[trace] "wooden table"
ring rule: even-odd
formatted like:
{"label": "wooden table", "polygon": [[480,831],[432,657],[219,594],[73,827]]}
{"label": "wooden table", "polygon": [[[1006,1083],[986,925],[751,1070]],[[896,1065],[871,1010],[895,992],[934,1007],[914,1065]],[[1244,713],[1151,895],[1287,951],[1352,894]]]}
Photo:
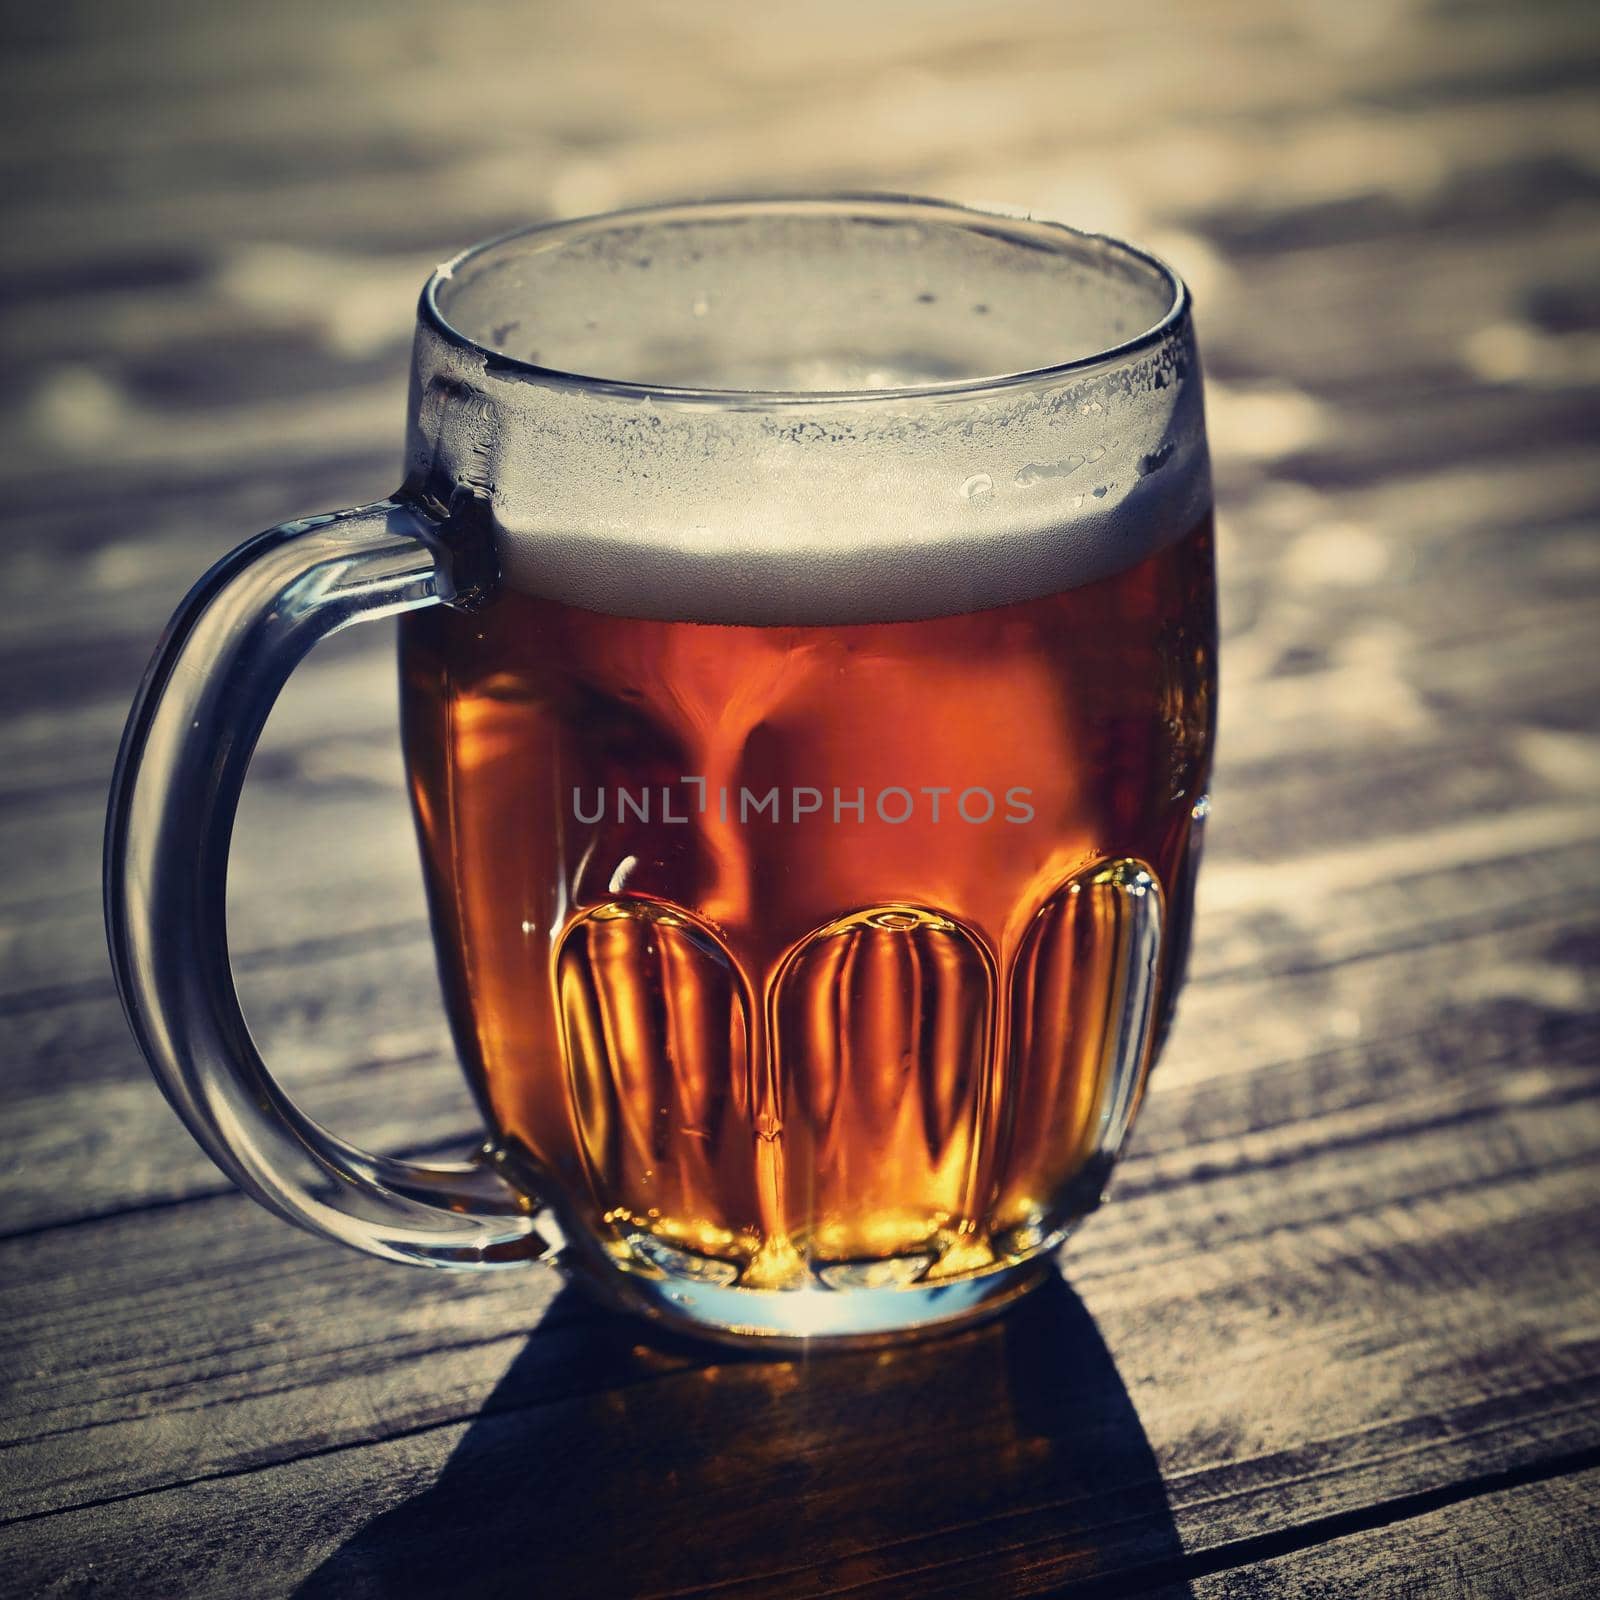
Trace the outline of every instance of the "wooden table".
{"label": "wooden table", "polygon": [[[1600,1591],[1600,1334],[1596,1071],[1600,424],[1600,29],[1588,4],[870,4],[640,6],[210,6],[10,7],[4,69],[4,494],[0,1227],[0,1590],[7,1594],[716,1596],[1589,1595]],[[473,1280],[390,1268],[293,1232],[232,1192],[168,1112],[136,1057],[106,970],[96,881],[103,799],[120,724],[161,620],[208,560],[260,525],[381,494],[395,483],[412,295],[435,258],[516,222],[676,192],[889,186],[1018,203],[1154,241],[1198,291],[1223,515],[1225,713],[1191,988],[1109,1205],[1063,1253],[1066,1282],[998,1324],[939,1343],[813,1361],[757,1361],[645,1338],[536,1271]],[[474,1124],[442,1027],[396,746],[391,642],[371,627],[320,650],[274,716],[240,824],[231,927],[246,1005],[269,1058],[319,1118],[380,1149],[456,1148]]]}

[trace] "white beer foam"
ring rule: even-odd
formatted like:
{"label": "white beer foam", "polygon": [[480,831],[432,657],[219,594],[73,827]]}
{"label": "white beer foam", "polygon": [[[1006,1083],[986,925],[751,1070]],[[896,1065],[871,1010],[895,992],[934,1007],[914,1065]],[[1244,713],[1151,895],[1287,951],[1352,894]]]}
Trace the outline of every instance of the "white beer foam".
{"label": "white beer foam", "polygon": [[[536,232],[469,256],[437,290],[454,336],[424,320],[417,341],[408,481],[439,498],[467,483],[491,503],[503,580],[513,587],[614,614],[760,624],[893,620],[981,609],[1080,585],[1126,567],[1191,527],[1210,504],[1198,371],[1187,320],[1119,357],[1088,359],[1156,323],[1172,302],[1173,280],[1142,257],[1069,232],[928,206],[928,214],[981,222],[864,224],[858,215],[704,222],[604,227],[599,235]],[[1064,371],[996,381],[989,374],[1044,361],[1087,363]],[[596,384],[564,373],[626,372],[631,384]],[[783,387],[784,396],[729,390]]]}

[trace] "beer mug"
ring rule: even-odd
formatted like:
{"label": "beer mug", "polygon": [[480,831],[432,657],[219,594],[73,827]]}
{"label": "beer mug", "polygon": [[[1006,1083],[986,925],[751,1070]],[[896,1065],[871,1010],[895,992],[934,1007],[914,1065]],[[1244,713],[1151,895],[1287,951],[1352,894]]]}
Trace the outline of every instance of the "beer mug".
{"label": "beer mug", "polygon": [[[164,1091],[203,1147],[245,1191],[292,1222],[385,1258],[451,1268],[552,1261],[619,1305],[713,1337],[868,1340],[977,1317],[1038,1282],[1070,1226],[1098,1203],[1182,982],[1213,735],[1215,624],[1210,488],[1199,369],[1183,284],[1143,250],[1053,224],[910,198],[832,197],[663,206],[533,228],[468,251],[435,273],[419,304],[403,484],[388,500],[273,528],[219,561],[178,609],[137,697],[115,777],[107,841],[107,919],[117,981],[132,1028]],[[230,832],[251,752],[279,686],[314,642],[349,623],[398,616],[403,740],[445,1006],[487,1133],[462,1161],[428,1164],[367,1153],[321,1128],[286,1098],[253,1047],[229,973],[223,900]]]}

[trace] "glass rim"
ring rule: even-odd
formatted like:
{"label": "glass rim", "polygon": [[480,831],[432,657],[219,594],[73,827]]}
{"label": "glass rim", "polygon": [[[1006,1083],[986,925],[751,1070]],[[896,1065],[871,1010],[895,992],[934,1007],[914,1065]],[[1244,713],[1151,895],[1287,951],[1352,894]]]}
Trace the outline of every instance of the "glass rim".
{"label": "glass rim", "polygon": [[[651,203],[522,226],[471,245],[437,267],[423,285],[418,319],[450,345],[483,358],[488,374],[615,397],[739,409],[970,397],[1054,383],[1072,376],[1119,364],[1163,343],[1182,327],[1191,309],[1191,295],[1179,273],[1159,255],[1115,235],[1092,232],[1023,211],[892,192],[832,191],[791,195],[762,195]],[[1082,356],[1027,369],[922,384],[825,390],[741,389],[643,382],[572,371],[513,356],[466,333],[452,323],[438,301],[440,292],[462,267],[514,241],[547,236],[552,246],[603,224],[662,222],[686,216],[706,217],[819,212],[855,207],[864,218],[876,212],[892,218],[929,210],[953,224],[988,232],[1002,224],[1010,235],[1036,235],[1046,249],[1066,239],[1120,257],[1151,272],[1168,289],[1168,306],[1155,322],[1129,338]]]}

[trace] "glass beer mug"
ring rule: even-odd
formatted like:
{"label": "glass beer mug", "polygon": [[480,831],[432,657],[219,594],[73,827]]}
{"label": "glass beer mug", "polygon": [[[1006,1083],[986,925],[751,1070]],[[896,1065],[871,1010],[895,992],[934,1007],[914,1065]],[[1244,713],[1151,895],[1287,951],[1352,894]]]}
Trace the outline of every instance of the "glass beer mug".
{"label": "glass beer mug", "polygon": [[[672,205],[532,229],[466,252],[427,284],[416,331],[404,483],[391,499],[261,533],[212,568],[175,615],[133,709],[115,781],[106,849],[108,924],[117,979],[133,1029],[166,1094],[202,1145],[242,1188],[292,1222],[389,1259],[461,1268],[551,1260],[622,1306],[719,1337],[871,1338],[967,1319],[1000,1306],[1051,1271],[1050,1251],[1097,1201],[1136,1107],[1182,976],[1213,736],[1215,623],[1210,493],[1200,377],[1184,286],[1143,251],[1063,227],[913,199],[835,198]],[[418,1163],[361,1152],[289,1102],[252,1046],[229,972],[223,913],[229,835],[251,751],[281,682],[316,640],[352,622],[399,615],[403,737],[445,1004],[487,1131],[481,1150],[458,1163]]]}

